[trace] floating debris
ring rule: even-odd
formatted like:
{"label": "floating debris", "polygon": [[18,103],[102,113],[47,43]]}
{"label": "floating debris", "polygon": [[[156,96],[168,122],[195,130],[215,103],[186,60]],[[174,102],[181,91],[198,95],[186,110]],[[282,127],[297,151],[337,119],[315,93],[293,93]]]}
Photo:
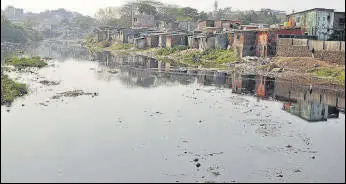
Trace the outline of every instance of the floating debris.
{"label": "floating debris", "polygon": [[217,171],[213,171],[211,172],[214,176],[218,176],[222,174],[221,173]]}
{"label": "floating debris", "polygon": [[48,105],[42,102],[38,104],[40,104],[40,105],[44,106],[48,106]]}
{"label": "floating debris", "polygon": [[115,74],[119,73],[119,71],[115,70],[109,70],[108,73]]}
{"label": "floating debris", "polygon": [[53,81],[43,80],[38,83],[40,83],[44,85],[50,86],[55,85],[59,85],[60,83],[61,82]]}
{"label": "floating debris", "polygon": [[99,94],[95,92],[96,93],[85,92],[82,90],[71,90],[73,91],[68,91],[60,93],[57,93],[57,95],[53,96],[52,99],[58,99],[62,97],[75,97],[83,95],[87,95],[96,96]]}

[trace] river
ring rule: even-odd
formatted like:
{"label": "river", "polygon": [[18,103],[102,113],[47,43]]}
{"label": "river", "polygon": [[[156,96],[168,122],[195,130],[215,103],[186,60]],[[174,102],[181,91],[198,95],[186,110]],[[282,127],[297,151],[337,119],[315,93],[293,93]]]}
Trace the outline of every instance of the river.
{"label": "river", "polygon": [[[232,93],[231,87],[224,78],[192,75],[170,66],[136,57],[129,60],[109,59],[109,53],[91,54],[81,48],[71,47],[67,44],[64,46],[44,45],[28,49],[26,53],[56,58],[49,62],[49,66],[31,73],[15,73],[11,75],[18,80],[29,84],[30,93],[14,102],[11,107],[1,106],[1,182],[345,182],[345,115],[341,112],[338,118],[331,118],[326,121],[310,122],[282,110],[283,102],[257,99],[251,96]],[[83,90],[97,95],[83,95],[75,97],[52,98],[55,94],[70,90]],[[45,85],[37,82],[43,80],[60,81],[60,85]]]}

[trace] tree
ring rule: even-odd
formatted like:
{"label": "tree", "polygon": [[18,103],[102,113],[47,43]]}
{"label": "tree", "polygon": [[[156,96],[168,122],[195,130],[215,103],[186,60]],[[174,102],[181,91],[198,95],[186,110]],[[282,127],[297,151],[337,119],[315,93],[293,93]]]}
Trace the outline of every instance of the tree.
{"label": "tree", "polygon": [[204,20],[208,19],[208,14],[205,12],[203,11],[199,13],[199,18],[200,20]]}
{"label": "tree", "polygon": [[155,16],[157,13],[156,7],[153,5],[152,4],[149,0],[149,2],[147,1],[138,1],[140,2],[136,3],[138,9],[137,11],[142,14],[153,15]]}
{"label": "tree", "polygon": [[25,20],[24,21],[24,26],[28,28],[32,29],[36,26],[40,24],[33,18],[29,18]]}
{"label": "tree", "polygon": [[97,20],[98,20],[100,24],[104,25],[108,25],[111,22],[115,20],[113,19],[119,19],[121,15],[118,8],[112,7],[108,7],[104,8],[100,8],[96,13],[95,16]]}
{"label": "tree", "polygon": [[71,22],[73,25],[82,29],[85,30],[89,29],[96,25],[96,23],[94,19],[88,16],[84,16],[80,15],[81,16],[77,16],[73,18]]}
{"label": "tree", "polygon": [[186,8],[183,8],[184,16],[188,17],[194,20],[197,20],[199,15],[198,12],[198,10],[193,8],[188,7],[184,7]]}
{"label": "tree", "polygon": [[230,7],[225,7],[227,8],[219,9],[218,13],[217,11],[217,16],[221,19],[229,19],[233,18],[231,16],[232,8]]}
{"label": "tree", "polygon": [[24,43],[30,40],[32,35],[29,34],[27,30],[22,26],[24,25],[15,25],[4,16],[2,14],[1,19],[1,41],[6,41],[20,43]]}

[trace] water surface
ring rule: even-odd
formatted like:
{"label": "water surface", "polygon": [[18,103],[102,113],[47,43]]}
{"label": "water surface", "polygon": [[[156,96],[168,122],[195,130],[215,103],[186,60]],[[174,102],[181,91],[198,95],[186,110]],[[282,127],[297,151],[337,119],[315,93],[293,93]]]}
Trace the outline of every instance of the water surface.
{"label": "water surface", "polygon": [[[257,99],[253,97],[234,94],[224,80],[217,77],[200,77],[163,68],[158,72],[153,72],[153,68],[159,68],[160,63],[145,62],[139,58],[125,62],[114,62],[107,59],[107,55],[90,55],[83,51],[76,49],[74,54],[65,49],[61,49],[54,54],[62,56],[50,62],[49,66],[34,73],[13,74],[19,81],[28,82],[31,92],[25,97],[17,99],[11,107],[1,106],[1,182],[204,182],[208,181],[225,182],[345,182],[345,116],[341,113],[339,118],[322,122],[310,123],[281,109],[282,102]],[[57,99],[50,98],[58,93],[76,89],[99,94],[97,96],[64,97]],[[37,82],[45,79],[62,82],[55,86],[46,86]],[[33,50],[43,56],[51,56],[47,50]],[[110,74],[109,69],[118,72]],[[195,167],[198,162],[201,167]]]}

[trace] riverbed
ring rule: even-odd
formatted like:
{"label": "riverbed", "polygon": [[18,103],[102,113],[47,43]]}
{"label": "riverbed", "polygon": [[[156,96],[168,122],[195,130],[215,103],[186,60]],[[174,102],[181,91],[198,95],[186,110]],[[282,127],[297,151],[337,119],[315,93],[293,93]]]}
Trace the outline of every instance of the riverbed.
{"label": "riverbed", "polygon": [[[46,68],[22,73],[12,73],[11,76],[19,81],[29,83],[30,94],[18,99],[9,107],[1,106],[1,182],[8,182],[345,182],[345,115],[341,113],[339,118],[310,123],[281,109],[283,102],[257,99],[251,96],[234,94],[228,86],[220,85],[214,81],[201,83],[197,77],[173,72],[153,73],[150,66],[141,67],[124,62],[120,65],[110,64],[106,57],[95,57],[77,54],[65,54],[63,58],[55,57]],[[54,98],[57,94],[72,90],[79,90],[96,95],[64,96]],[[59,82],[53,85],[47,85],[43,80]],[[40,56],[49,56],[46,51]]]}

